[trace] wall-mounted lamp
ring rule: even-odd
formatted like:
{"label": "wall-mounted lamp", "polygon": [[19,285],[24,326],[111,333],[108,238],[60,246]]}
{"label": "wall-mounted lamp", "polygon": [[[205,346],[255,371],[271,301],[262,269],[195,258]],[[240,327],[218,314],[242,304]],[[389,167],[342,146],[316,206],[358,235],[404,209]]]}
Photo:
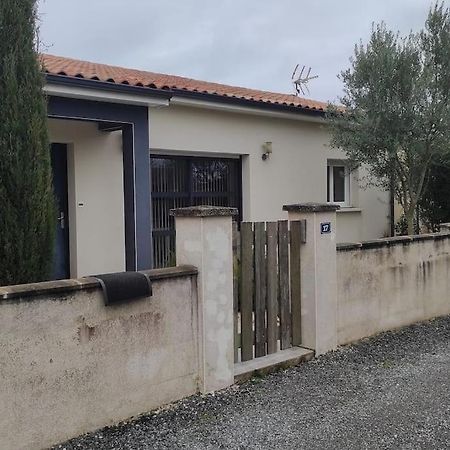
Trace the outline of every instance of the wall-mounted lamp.
{"label": "wall-mounted lamp", "polygon": [[262,159],[263,161],[267,160],[272,153],[272,142],[268,141],[262,145],[262,152],[263,150]]}

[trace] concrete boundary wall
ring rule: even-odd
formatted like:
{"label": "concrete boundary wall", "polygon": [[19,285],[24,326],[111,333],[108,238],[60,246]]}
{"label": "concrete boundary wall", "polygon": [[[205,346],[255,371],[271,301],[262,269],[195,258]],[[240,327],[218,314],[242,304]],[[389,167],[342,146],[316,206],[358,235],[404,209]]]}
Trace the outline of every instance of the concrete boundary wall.
{"label": "concrete boundary wall", "polygon": [[[95,278],[56,281],[0,288],[0,400],[3,410],[0,420],[0,450],[13,450],[45,448],[81,434],[119,422],[198,392],[205,393],[228,387],[234,382],[233,333],[233,284],[232,217],[237,212],[232,208],[198,206],[171,210],[176,219],[178,267],[147,271],[153,283],[153,296],[120,305],[105,307],[99,283]],[[319,355],[342,345],[381,332],[450,313],[450,232],[336,245],[336,205],[308,203],[284,206],[290,221],[306,220],[306,234],[300,253],[302,310],[301,315],[301,344]]]}
{"label": "concrete boundary wall", "polygon": [[354,244],[341,244],[337,246],[337,274],[338,324],[337,328],[338,344],[345,344],[387,330],[393,329],[442,315],[450,314],[450,234],[428,234],[430,235],[410,236],[377,240]]}
{"label": "concrete boundary wall", "polygon": [[96,279],[68,280],[0,288],[0,402],[2,409],[0,420],[0,448],[4,450],[37,449],[49,446],[86,432],[115,423],[198,392],[198,334],[197,269],[186,266],[175,268],[148,271],[153,283],[153,296],[118,306],[104,306],[102,294]]}

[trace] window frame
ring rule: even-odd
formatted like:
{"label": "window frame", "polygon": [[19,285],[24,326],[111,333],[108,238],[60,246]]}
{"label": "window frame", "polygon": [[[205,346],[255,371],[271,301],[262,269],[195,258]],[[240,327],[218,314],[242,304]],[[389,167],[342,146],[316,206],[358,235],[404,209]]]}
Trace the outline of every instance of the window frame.
{"label": "window frame", "polygon": [[[236,207],[238,211],[237,222],[241,222],[242,212],[242,157],[216,157],[212,155],[198,156],[157,152],[150,151],[151,195],[152,226],[151,231],[153,243],[153,254],[154,268],[167,267],[174,264],[175,246],[175,226],[173,216],[168,215],[168,211],[173,208],[194,206],[200,204],[213,204],[219,198],[225,201],[228,206]],[[195,168],[218,162],[224,163],[227,167],[228,181],[225,189],[213,184],[202,190],[200,185],[195,185],[193,172]],[[157,169],[156,160],[174,163],[172,164],[178,180],[176,186],[163,180],[169,175],[163,170],[157,175],[152,172]],[[212,203],[207,203],[210,198]]]}
{"label": "window frame", "polygon": [[[344,207],[351,207],[351,173],[350,169],[348,165],[345,161],[327,161],[327,203],[335,204]],[[344,185],[344,201],[340,202],[334,200],[334,173],[333,169],[336,167],[343,167],[345,172]]]}

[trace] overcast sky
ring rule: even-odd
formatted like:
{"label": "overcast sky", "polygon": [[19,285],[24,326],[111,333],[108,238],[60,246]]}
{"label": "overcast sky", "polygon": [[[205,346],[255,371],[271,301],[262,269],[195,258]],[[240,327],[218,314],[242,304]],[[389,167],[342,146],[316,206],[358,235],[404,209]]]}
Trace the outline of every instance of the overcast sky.
{"label": "overcast sky", "polygon": [[311,66],[313,73],[320,77],[310,82],[310,98],[327,101],[337,99],[341,92],[341,85],[336,75],[347,66],[355,44],[361,39],[367,40],[373,23],[385,21],[389,28],[405,33],[422,27],[432,1],[427,0],[165,0],[40,0],[41,40],[47,53],[116,65],[184,76],[204,80],[277,92],[292,93],[291,75],[296,64]]}

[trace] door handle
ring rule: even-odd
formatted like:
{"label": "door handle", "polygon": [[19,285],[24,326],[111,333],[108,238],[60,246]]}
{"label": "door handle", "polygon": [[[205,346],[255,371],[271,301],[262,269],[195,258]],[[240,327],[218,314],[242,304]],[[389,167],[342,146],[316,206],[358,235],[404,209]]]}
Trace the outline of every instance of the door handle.
{"label": "door handle", "polygon": [[65,227],[65,215],[63,211],[60,211],[60,215],[57,219],[60,225],[61,229],[64,229]]}

